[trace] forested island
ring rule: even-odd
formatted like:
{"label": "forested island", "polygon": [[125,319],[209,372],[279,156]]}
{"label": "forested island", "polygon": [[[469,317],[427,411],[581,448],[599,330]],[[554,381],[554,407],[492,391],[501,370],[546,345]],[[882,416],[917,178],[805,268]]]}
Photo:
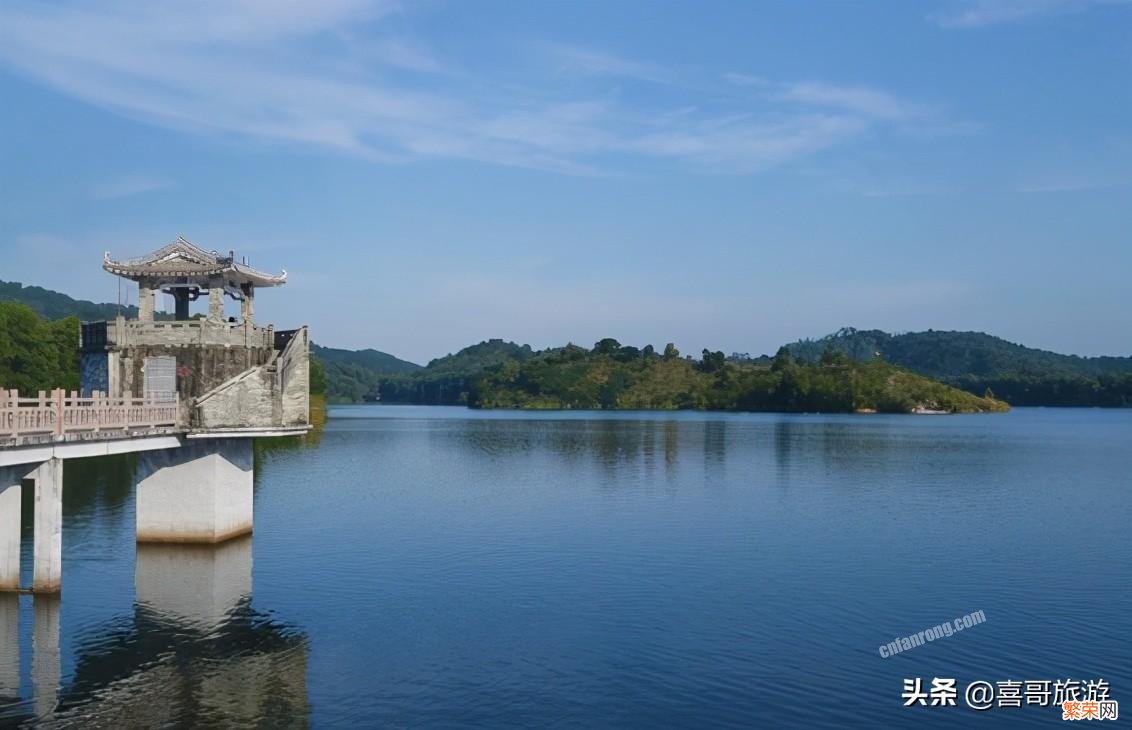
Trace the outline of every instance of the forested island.
{"label": "forested island", "polygon": [[925,412],[967,413],[1006,411],[1009,405],[992,398],[977,396],[915,374],[877,358],[862,362],[830,349],[816,363],[799,362],[785,347],[767,364],[729,362],[722,352],[703,351],[701,360],[683,358],[672,343],[660,354],[651,347],[624,346],[613,339],[602,339],[590,350],[572,345],[544,352],[521,363],[509,362],[491,369],[471,385],[467,404],[474,408],[572,409],[681,409],[800,412],[877,412],[900,413]]}

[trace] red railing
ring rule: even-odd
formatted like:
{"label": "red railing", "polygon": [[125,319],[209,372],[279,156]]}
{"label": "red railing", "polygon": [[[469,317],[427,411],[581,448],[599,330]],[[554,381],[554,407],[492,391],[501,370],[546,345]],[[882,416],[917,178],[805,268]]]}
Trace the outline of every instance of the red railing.
{"label": "red railing", "polygon": [[36,397],[23,397],[15,390],[0,389],[0,440],[17,439],[28,436],[51,437],[62,441],[68,434],[92,434],[96,436],[119,437],[127,433],[177,429],[179,417],[179,404],[177,396],[157,398],[134,398],[127,392],[124,397],[109,397],[97,392],[90,397],[81,397],[75,392],[67,393],[63,390],[40,391]]}

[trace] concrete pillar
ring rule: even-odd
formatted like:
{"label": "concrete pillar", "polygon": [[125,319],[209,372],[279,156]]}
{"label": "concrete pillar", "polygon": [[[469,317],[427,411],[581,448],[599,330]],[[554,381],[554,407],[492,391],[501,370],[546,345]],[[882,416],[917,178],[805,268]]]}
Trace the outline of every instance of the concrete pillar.
{"label": "concrete pillar", "polygon": [[40,723],[50,719],[56,708],[61,679],[60,642],[60,597],[56,595],[35,595],[33,606],[34,625],[33,630],[32,675],[34,710],[37,718]]}
{"label": "concrete pillar", "polygon": [[174,296],[175,310],[174,318],[178,321],[184,321],[189,319],[190,299],[190,291],[186,288],[175,288],[171,290]]}
{"label": "concrete pillar", "polygon": [[216,545],[138,544],[135,579],[137,602],[164,618],[207,631],[223,624],[232,610],[252,596],[252,537],[245,536]]}
{"label": "concrete pillar", "polygon": [[52,458],[39,466],[31,476],[35,481],[34,537],[33,548],[33,575],[32,588],[34,592],[58,593],[61,589],[62,551],[62,517],[63,459]]}
{"label": "concrete pillar", "polygon": [[0,593],[0,707],[7,698],[13,700],[19,697],[21,682],[20,668],[19,613],[19,596],[13,593]]}
{"label": "concrete pillar", "polygon": [[254,320],[254,286],[250,284],[242,285],[244,297],[241,306],[241,321],[247,324],[252,324]]}
{"label": "concrete pillar", "polygon": [[26,475],[27,467],[0,467],[0,592],[19,589],[20,575],[21,521],[21,481]]}
{"label": "concrete pillar", "polygon": [[224,315],[223,298],[225,293],[223,283],[221,282],[211,282],[209,292],[209,312],[208,319],[217,322],[224,321]]}
{"label": "concrete pillar", "polygon": [[253,464],[252,439],[189,439],[182,448],[148,452],[140,455],[136,474],[137,516],[137,542],[198,543],[217,543],[252,532],[253,519]]}
{"label": "concrete pillar", "polygon": [[139,282],[138,289],[138,295],[139,321],[151,322],[154,320],[155,300],[155,292],[144,282]]}

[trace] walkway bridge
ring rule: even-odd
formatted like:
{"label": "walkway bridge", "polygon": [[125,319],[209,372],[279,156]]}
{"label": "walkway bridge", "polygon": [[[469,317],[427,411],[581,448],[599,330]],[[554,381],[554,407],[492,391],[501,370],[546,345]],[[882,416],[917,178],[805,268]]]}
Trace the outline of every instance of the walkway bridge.
{"label": "walkway bridge", "polygon": [[68,392],[58,389],[50,392],[40,391],[33,397],[21,396],[18,390],[0,390],[0,448],[97,440],[117,440],[187,432],[187,424],[181,423],[179,397],[174,393],[172,399],[160,395],[137,399],[128,392],[122,397],[112,397],[96,391],[89,397],[81,397],[77,391]]}

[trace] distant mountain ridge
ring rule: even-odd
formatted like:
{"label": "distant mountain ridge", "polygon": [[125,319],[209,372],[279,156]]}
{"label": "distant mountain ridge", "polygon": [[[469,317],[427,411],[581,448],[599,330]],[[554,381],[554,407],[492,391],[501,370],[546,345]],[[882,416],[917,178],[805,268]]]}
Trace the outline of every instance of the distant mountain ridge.
{"label": "distant mountain ridge", "polygon": [[313,343],[310,351],[326,363],[339,363],[355,365],[369,369],[382,374],[398,374],[415,372],[421,370],[423,366],[396,357],[387,353],[370,348],[359,350],[353,350],[325,347]]}
{"label": "distant mountain ridge", "polygon": [[844,352],[854,359],[868,359],[878,352],[888,361],[927,375],[944,377],[970,374],[991,377],[1021,373],[1095,376],[1128,372],[1132,372],[1132,357],[1109,356],[1089,357],[1061,354],[1028,347],[980,332],[931,330],[893,335],[879,330],[858,330],[848,327],[816,340],[800,340],[787,346],[795,357],[810,360],[817,360],[825,350],[831,348]]}
{"label": "distant mountain ridge", "polygon": [[816,340],[801,340],[785,346],[795,358],[815,362],[827,350],[839,351],[856,360],[867,360],[877,355],[889,362],[979,395],[989,389],[997,396],[1014,405],[1089,406],[1132,406],[1132,357],[1109,356],[1089,357],[1062,354],[1031,348],[980,332],[941,331],[933,330],[893,335],[879,330],[858,330],[848,327]]}
{"label": "distant mountain ridge", "polygon": [[138,311],[136,306],[121,306],[110,303],[96,303],[86,300],[77,300],[65,294],[35,286],[25,286],[18,282],[8,282],[0,280],[0,301],[12,301],[24,303],[46,319],[55,320],[70,316],[75,316],[84,321],[112,320],[120,313],[129,318],[136,318]]}
{"label": "distant mountain ridge", "polygon": [[421,370],[422,366],[373,349],[366,349],[357,351],[325,347],[312,343],[311,348],[312,357],[323,363],[326,373],[328,399],[332,402],[360,402],[377,387],[378,383],[387,376],[408,374]]}

